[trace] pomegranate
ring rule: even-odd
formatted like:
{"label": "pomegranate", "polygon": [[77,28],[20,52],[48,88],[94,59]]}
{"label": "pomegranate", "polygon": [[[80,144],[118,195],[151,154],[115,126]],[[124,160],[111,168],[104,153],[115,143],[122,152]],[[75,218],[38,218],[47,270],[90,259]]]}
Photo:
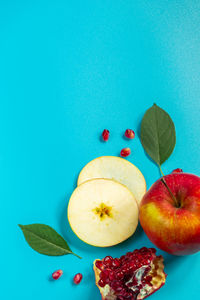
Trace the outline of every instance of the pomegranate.
{"label": "pomegranate", "polygon": [[131,152],[130,148],[123,148],[120,153],[120,154],[122,157],[126,157],[130,155],[131,153]]}
{"label": "pomegranate", "polygon": [[62,276],[63,272],[62,270],[56,270],[58,271],[54,271],[52,274],[52,278],[55,280],[57,280]]}
{"label": "pomegranate", "polygon": [[81,273],[77,273],[74,277],[73,280],[75,284],[79,284],[81,281],[83,277]]}
{"label": "pomegranate", "polygon": [[135,136],[135,132],[131,129],[126,129],[125,134],[124,132],[125,137],[129,139],[133,139]]}
{"label": "pomegranate", "polygon": [[109,130],[105,129],[104,129],[102,133],[102,137],[103,141],[106,141],[104,142],[108,141],[110,133]]}
{"label": "pomegranate", "polygon": [[102,296],[102,300],[123,300],[127,299],[132,300],[140,300],[145,298],[149,296],[160,288],[165,284],[166,276],[164,272],[163,256],[156,256],[156,250],[153,248],[148,248],[144,247],[139,250],[134,250],[133,252],[129,252],[125,255],[121,256],[121,258],[113,258],[110,256],[105,257],[103,260],[94,260],[94,268],[96,283],[99,289]]}

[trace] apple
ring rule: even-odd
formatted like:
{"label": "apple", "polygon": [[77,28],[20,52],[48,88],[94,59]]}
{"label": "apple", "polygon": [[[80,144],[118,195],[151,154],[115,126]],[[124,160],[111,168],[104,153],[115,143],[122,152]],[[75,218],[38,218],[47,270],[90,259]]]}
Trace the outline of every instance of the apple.
{"label": "apple", "polygon": [[78,178],[78,185],[88,180],[96,178],[104,178],[113,179],[127,186],[129,190],[133,193],[139,205],[142,198],[146,191],[146,183],[143,175],[139,169],[134,165],[125,159],[113,156],[103,156],[95,159],[89,162],[82,170]]}
{"label": "apple", "polygon": [[173,198],[167,188],[161,180],[161,179],[155,182],[144,196],[141,202],[139,217],[141,225],[149,238],[157,247],[171,254],[178,255],[183,255],[192,254],[200,250],[200,177],[192,174],[184,173],[173,173],[163,177],[165,181],[175,198]]}
{"label": "apple", "polygon": [[68,207],[68,218],[71,228],[78,237],[85,242],[91,245],[101,247],[113,246],[127,239],[135,232],[138,222],[139,208],[133,194],[129,191],[127,187],[119,183],[109,179],[93,179],[82,184],[75,189],[70,199]]}

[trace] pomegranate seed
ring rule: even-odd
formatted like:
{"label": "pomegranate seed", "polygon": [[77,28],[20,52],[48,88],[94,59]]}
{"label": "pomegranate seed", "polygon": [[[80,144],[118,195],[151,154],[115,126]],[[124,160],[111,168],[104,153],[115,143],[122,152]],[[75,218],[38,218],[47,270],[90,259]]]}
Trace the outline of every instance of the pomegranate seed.
{"label": "pomegranate seed", "polygon": [[172,173],[182,173],[184,171],[180,168],[178,168],[174,170],[173,169]]}
{"label": "pomegranate seed", "polygon": [[101,270],[105,269],[104,268],[102,261],[98,260],[95,262],[96,267]]}
{"label": "pomegranate seed", "polygon": [[135,136],[135,132],[131,129],[126,129],[125,133],[125,137],[127,137],[129,139],[133,139]]}
{"label": "pomegranate seed", "polygon": [[125,264],[122,268],[121,270],[123,274],[126,274],[127,273],[129,268],[129,264]]}
{"label": "pomegranate seed", "polygon": [[[130,292],[126,292],[125,295],[126,299],[127,299],[131,300],[133,297],[132,293]],[[134,298],[136,296],[137,292],[134,292]],[[139,295],[139,292],[138,293]]]}
{"label": "pomegranate seed", "polygon": [[152,279],[152,277],[150,276],[146,276],[146,277],[145,279],[146,283],[150,283]]}
{"label": "pomegranate seed", "polygon": [[119,259],[117,258],[115,258],[112,262],[112,266],[116,268],[120,266],[121,264]]}
{"label": "pomegranate seed", "polygon": [[137,258],[140,262],[142,260],[143,256],[144,255],[138,254]]}
{"label": "pomegranate seed", "polygon": [[112,281],[115,279],[115,272],[114,271],[110,271],[109,276],[109,280]]}
{"label": "pomegranate seed", "polygon": [[146,253],[148,249],[145,247],[144,247],[139,250],[143,253]]}
{"label": "pomegranate seed", "polygon": [[106,256],[103,261],[103,264],[106,266],[110,266],[113,260],[114,259],[110,256]]}
{"label": "pomegranate seed", "polygon": [[58,270],[52,273],[52,277],[55,281],[56,280],[58,279],[62,276],[63,272],[62,270]]}
{"label": "pomegranate seed", "polygon": [[133,261],[131,261],[129,265],[129,269],[132,271],[134,271],[136,268],[135,262]]}
{"label": "pomegranate seed", "polygon": [[116,281],[116,280],[111,283],[113,289],[115,290],[116,289],[120,286],[121,286],[121,285],[120,281]]}
{"label": "pomegranate seed", "polygon": [[151,252],[155,254],[156,253],[156,249],[154,248],[150,248]]}
{"label": "pomegranate seed", "polygon": [[105,270],[100,273],[100,278],[105,282],[106,282],[109,276],[109,271],[107,270]]}
{"label": "pomegranate seed", "polygon": [[101,278],[98,282],[98,284],[100,287],[104,287],[106,284]]}
{"label": "pomegranate seed", "polygon": [[102,133],[103,142],[104,141],[108,141],[110,133],[109,130],[105,129],[104,129]]}
{"label": "pomegranate seed", "polygon": [[124,255],[120,257],[120,261],[123,262],[125,259],[125,255]]}
{"label": "pomegranate seed", "polygon": [[137,286],[137,280],[136,282],[132,281],[128,283],[127,284],[128,287],[132,287],[136,284]]}
{"label": "pomegranate seed", "polygon": [[79,284],[81,281],[83,277],[81,273],[77,273],[74,277],[73,280],[75,284]]}
{"label": "pomegranate seed", "polygon": [[117,287],[115,291],[118,293],[119,293],[124,289],[120,286],[118,287]]}
{"label": "pomegranate seed", "polygon": [[130,155],[131,153],[131,152],[130,148],[123,148],[120,153],[120,154],[122,157],[126,157]]}
{"label": "pomegranate seed", "polygon": [[124,273],[121,271],[120,271],[116,273],[116,278],[120,280],[121,279],[124,277]]}

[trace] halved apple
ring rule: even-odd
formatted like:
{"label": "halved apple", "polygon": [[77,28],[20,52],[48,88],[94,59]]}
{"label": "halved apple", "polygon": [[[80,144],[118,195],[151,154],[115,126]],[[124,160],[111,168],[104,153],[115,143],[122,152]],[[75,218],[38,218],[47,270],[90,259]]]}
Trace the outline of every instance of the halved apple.
{"label": "halved apple", "polygon": [[104,178],[113,179],[127,186],[129,190],[133,193],[139,205],[142,198],[146,191],[146,183],[143,175],[139,169],[134,165],[125,159],[113,156],[102,156],[91,161],[83,168],[79,175],[78,180],[78,185],[88,180],[95,178]]}
{"label": "halved apple", "polygon": [[91,245],[102,247],[113,246],[127,239],[135,232],[138,222],[138,216],[139,212],[138,205],[133,195],[127,187],[115,181],[108,179],[94,179],[85,182],[75,189],[70,199],[68,207],[68,218],[71,228],[78,237],[85,242]]}

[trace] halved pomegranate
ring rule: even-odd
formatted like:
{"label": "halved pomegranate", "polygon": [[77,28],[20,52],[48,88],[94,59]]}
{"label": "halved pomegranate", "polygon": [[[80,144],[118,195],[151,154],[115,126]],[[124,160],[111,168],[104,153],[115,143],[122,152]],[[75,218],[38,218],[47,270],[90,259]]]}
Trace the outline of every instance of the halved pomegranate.
{"label": "halved pomegranate", "polygon": [[153,248],[148,248],[144,247],[139,250],[135,250],[124,255],[120,258],[112,258],[111,256],[107,256],[102,260],[94,260],[94,268],[96,283],[99,289],[102,296],[102,300],[123,300],[127,299],[132,300],[140,300],[145,298],[149,296],[160,288],[164,285],[166,279],[166,275],[164,272],[163,256],[156,256],[156,250]]}

